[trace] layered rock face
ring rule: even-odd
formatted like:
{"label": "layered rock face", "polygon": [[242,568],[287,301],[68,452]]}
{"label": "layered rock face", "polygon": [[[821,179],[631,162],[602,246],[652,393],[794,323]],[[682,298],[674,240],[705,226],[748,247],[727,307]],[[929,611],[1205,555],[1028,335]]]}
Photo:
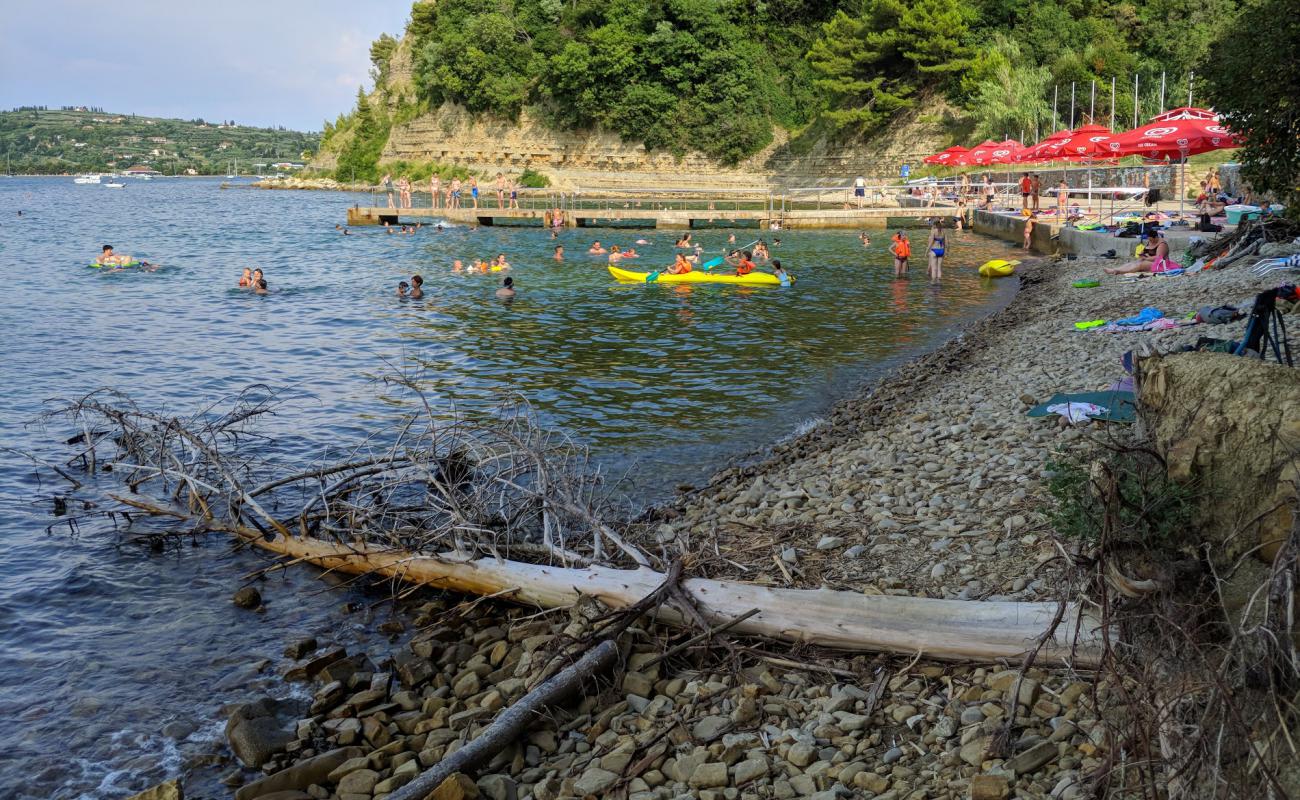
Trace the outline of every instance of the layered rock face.
{"label": "layered rock face", "polygon": [[516,122],[472,115],[451,104],[393,129],[381,160],[431,161],[464,166],[479,173],[517,173],[527,168],[547,174],[556,185],[564,189],[692,188],[753,190],[776,184],[795,187],[850,183],[858,174],[877,179],[896,177],[901,163],[918,166],[921,158],[946,144],[940,120],[945,107],[931,103],[924,113],[915,111],[900,117],[872,141],[847,145],[819,141],[795,153],[786,132],[778,129],[772,145],[735,166],[728,166],[700,153],[689,153],[679,158],[667,152],[650,152],[640,143],[622,140],[616,133],[589,130],[557,131],[525,111]]}

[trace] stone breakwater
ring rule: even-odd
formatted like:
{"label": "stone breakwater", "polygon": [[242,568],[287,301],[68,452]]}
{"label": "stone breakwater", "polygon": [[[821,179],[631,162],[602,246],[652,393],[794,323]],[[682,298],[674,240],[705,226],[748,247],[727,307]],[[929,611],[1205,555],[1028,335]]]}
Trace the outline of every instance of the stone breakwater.
{"label": "stone breakwater", "polygon": [[[1154,305],[1175,318],[1202,306],[1241,302],[1278,281],[1237,270],[1163,279],[1106,279],[1098,289],[1071,289],[1070,283],[1115,262],[1062,261],[1021,267],[1022,290],[1009,306],[860,396],[840,403],[819,428],[774,448],[758,463],[725,471],[660,514],[656,535],[689,540],[704,571],[763,582],[938,597],[1052,599],[1067,591],[1061,549],[1048,523],[1044,480],[1052,457],[1084,451],[1089,437],[1132,437],[1131,428],[1063,425],[1052,418],[1028,419],[1025,408],[1055,392],[1101,389],[1122,375],[1120,356],[1143,340],[1167,350],[1205,335],[1229,338],[1241,327],[1194,326],[1167,332],[1113,334],[1075,331],[1075,320],[1122,317]],[[1117,680],[1061,669],[982,667],[821,653],[742,653],[739,667],[703,667],[690,655],[654,664],[672,631],[632,628],[620,641],[626,657],[617,671],[575,705],[553,712],[471,777],[460,776],[437,797],[513,800],[625,796],[630,800],[788,798],[1084,798],[1118,753],[1108,723],[1128,714]],[[301,701],[259,700],[233,708],[225,730],[238,762],[223,769],[237,800],[380,800],[470,740],[539,679],[554,649],[587,633],[600,610],[594,603],[540,615],[526,609],[440,598],[403,601],[380,629],[394,636],[392,652],[363,654],[348,643],[307,638],[286,648],[283,676],[308,687]]]}

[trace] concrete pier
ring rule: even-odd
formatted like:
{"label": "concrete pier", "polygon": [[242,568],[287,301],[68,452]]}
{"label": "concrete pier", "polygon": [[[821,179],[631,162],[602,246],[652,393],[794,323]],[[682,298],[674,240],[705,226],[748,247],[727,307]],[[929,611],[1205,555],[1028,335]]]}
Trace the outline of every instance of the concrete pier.
{"label": "concrete pier", "polygon": [[[954,207],[915,208],[883,207],[809,209],[751,208],[666,208],[638,207],[630,203],[628,207],[570,207],[562,209],[563,224],[567,227],[608,227],[633,223],[655,228],[685,229],[701,227],[745,227],[795,229],[823,228],[878,229],[924,224],[930,218],[956,216]],[[353,226],[409,223],[419,221],[443,220],[454,223],[487,226],[505,224],[543,225],[548,211],[537,208],[466,208],[450,209],[421,207],[400,209],[396,208],[352,206],[348,209],[347,224]]]}

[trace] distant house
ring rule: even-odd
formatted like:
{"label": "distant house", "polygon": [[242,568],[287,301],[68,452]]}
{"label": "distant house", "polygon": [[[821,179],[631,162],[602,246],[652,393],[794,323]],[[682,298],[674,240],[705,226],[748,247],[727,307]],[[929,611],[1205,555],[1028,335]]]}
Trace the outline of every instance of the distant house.
{"label": "distant house", "polygon": [[123,171],[126,175],[160,175],[163,173],[144,165],[135,165]]}

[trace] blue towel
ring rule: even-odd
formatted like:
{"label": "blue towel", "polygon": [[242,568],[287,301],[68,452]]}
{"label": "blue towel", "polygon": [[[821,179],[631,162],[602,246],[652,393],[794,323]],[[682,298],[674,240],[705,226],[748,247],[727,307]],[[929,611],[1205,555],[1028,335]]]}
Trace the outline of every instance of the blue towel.
{"label": "blue towel", "polygon": [[1127,318],[1116,320],[1114,324],[1126,326],[1138,326],[1147,324],[1163,317],[1165,315],[1160,310],[1154,307],[1144,307],[1137,315]]}

